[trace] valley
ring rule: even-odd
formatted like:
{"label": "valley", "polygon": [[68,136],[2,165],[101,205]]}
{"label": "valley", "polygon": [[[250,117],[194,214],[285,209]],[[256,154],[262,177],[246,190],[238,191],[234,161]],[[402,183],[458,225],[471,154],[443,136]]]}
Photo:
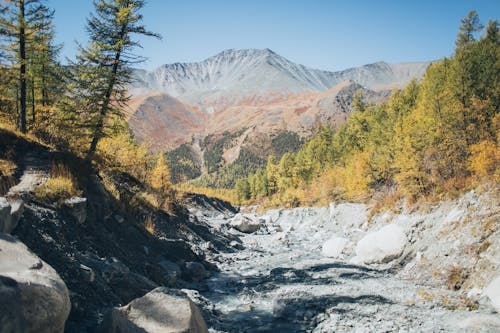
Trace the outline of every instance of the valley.
{"label": "valley", "polygon": [[[422,77],[429,63],[388,64],[381,62],[338,72],[329,72],[312,69],[291,62],[268,49],[262,50],[244,50],[226,50],[200,63],[173,64],[163,66],[152,72],[135,71],[135,80],[130,89],[133,98],[128,107],[128,122],[137,140],[148,144],[153,151],[171,151],[185,144],[183,148],[200,157],[191,159],[190,163],[197,166],[198,172],[183,174],[184,179],[195,178],[200,175],[214,172],[223,167],[229,167],[238,157],[241,150],[251,149],[256,163],[260,159],[265,161],[272,151],[272,137],[286,131],[298,134],[303,139],[310,137],[321,126],[341,127],[353,111],[353,98],[359,94],[364,102],[376,104],[387,101],[392,89],[404,87],[412,79]],[[231,135],[241,133],[231,138],[232,142],[222,149],[224,157],[216,169],[204,169],[200,159],[203,154],[212,154],[210,150],[200,152],[193,144],[193,137],[210,138]],[[246,174],[255,171],[255,167],[246,165]],[[274,155],[278,160],[283,154]],[[291,151],[298,149],[291,146]],[[234,179],[230,185],[234,187]]]}
{"label": "valley", "polygon": [[[465,4],[428,2],[363,3],[339,2],[264,2],[103,0],[85,1],[0,0],[0,333],[332,333],[500,332],[500,22],[493,16],[500,7],[487,1],[474,2],[488,15],[484,25],[475,9],[458,21]],[[69,50],[61,43],[61,36],[74,42]]]}

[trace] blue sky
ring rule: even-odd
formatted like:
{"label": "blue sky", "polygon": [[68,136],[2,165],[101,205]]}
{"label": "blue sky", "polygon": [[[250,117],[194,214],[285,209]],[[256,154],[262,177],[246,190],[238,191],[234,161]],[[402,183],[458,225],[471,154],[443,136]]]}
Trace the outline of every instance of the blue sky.
{"label": "blue sky", "polygon": [[[166,63],[200,61],[225,49],[234,48],[269,48],[290,60],[310,67],[327,70],[338,70],[383,60],[389,63],[433,60],[452,54],[460,20],[472,9],[477,10],[484,25],[490,19],[500,19],[500,0],[455,0],[401,0],[397,1],[379,0],[367,1],[353,0],[148,0],[143,12],[145,25],[151,30],[162,35],[164,40],[148,38],[142,40],[143,47],[136,52],[150,59],[139,67],[151,69]],[[86,39],[84,30],[86,19],[92,8],[92,0],[49,0],[47,4],[56,10],[55,21],[58,41],[64,43],[63,56],[75,57],[75,40],[85,43]]]}

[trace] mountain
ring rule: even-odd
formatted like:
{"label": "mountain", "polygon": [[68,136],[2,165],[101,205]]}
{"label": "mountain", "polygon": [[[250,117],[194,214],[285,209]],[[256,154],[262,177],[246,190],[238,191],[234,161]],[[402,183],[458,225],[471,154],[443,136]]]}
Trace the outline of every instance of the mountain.
{"label": "mountain", "polygon": [[372,90],[387,89],[404,86],[414,77],[421,77],[428,66],[429,62],[413,63],[390,64],[380,62],[337,72],[324,71],[310,68],[290,61],[268,49],[260,50],[253,49],[239,50],[230,49],[222,52],[201,62],[191,63],[177,63],[164,65],[151,72],[142,70],[136,72],[136,81],[130,91],[135,96],[153,93],[166,93],[187,103],[199,105],[206,111],[211,112],[221,110],[228,106],[251,104],[265,104],[298,93],[324,91],[343,81],[350,80]]}
{"label": "mountain", "polygon": [[[393,64],[380,62],[337,72],[322,71],[294,63],[268,49],[252,50],[226,50],[199,63],[177,63],[162,66],[153,71],[136,70],[134,84],[128,88],[133,97],[129,105],[129,124],[137,140],[150,142],[154,151],[171,151],[179,147],[170,156],[171,164],[183,160],[184,166],[189,165],[189,173],[174,175],[175,179],[185,179],[197,174],[212,172],[219,168],[244,161],[236,173],[241,174],[250,164],[255,167],[263,163],[269,154],[278,155],[298,147],[302,139],[312,134],[320,124],[337,127],[345,122],[353,110],[352,101],[355,93],[361,93],[365,102],[379,103],[388,99],[391,89],[404,87],[412,78],[422,78],[429,62]],[[187,167],[172,167],[180,172]],[[230,184],[233,177],[227,177]]]}

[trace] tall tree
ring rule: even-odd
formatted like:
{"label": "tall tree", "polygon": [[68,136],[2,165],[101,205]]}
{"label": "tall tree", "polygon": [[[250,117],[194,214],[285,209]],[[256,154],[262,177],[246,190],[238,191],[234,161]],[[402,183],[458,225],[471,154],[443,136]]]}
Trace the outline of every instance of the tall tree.
{"label": "tall tree", "polygon": [[27,123],[26,118],[27,112],[27,100],[28,76],[29,66],[33,63],[29,56],[29,48],[36,43],[36,35],[44,31],[51,23],[53,15],[53,11],[49,10],[44,4],[44,0],[8,0],[0,10],[0,32],[3,38],[5,50],[8,55],[8,59],[6,66],[18,70],[18,89],[17,97],[19,108],[19,115],[18,124],[19,128],[22,132],[26,132],[27,128]]}
{"label": "tall tree", "polygon": [[474,10],[471,10],[466,17],[461,20],[461,25],[459,29],[459,32],[457,37],[456,44],[457,49],[459,49],[466,45],[471,43],[471,42],[475,41],[474,34],[475,33],[480,31],[484,28],[479,19],[478,13]]}
{"label": "tall tree", "polygon": [[144,5],[144,0],[94,0],[95,13],[91,14],[86,27],[90,40],[89,45],[85,48],[80,47],[80,54],[75,65],[77,77],[76,86],[78,93],[86,96],[79,108],[86,114],[85,118],[90,131],[91,141],[87,153],[87,158],[91,159],[95,152],[99,141],[105,134],[106,118],[111,114],[119,114],[123,106],[129,99],[126,88],[127,84],[131,82],[131,64],[135,64],[145,59],[135,55],[131,51],[140,45],[138,41],[132,39],[132,35],[160,36],[146,30],[141,23],[142,19],[140,12]]}

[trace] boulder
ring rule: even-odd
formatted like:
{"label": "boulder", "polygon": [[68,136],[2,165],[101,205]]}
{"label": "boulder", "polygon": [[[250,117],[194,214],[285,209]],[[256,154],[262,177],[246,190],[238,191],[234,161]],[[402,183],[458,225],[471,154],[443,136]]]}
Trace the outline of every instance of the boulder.
{"label": "boulder", "polygon": [[368,264],[373,263],[386,263],[401,256],[408,241],[406,235],[400,227],[394,224],[390,224],[377,231],[368,234],[359,241],[356,247],[356,255],[355,262]]}
{"label": "boulder", "polygon": [[209,275],[205,268],[201,263],[195,262],[186,262],[184,270],[184,278],[189,281],[198,282],[208,277]]}
{"label": "boulder", "polygon": [[66,213],[74,218],[76,222],[80,224],[84,223],[87,217],[87,199],[80,197],[72,197],[65,200],[63,204],[63,208]]}
{"label": "boulder", "polygon": [[322,255],[326,257],[339,258],[342,254],[342,253],[348,242],[348,239],[342,237],[334,236],[328,240],[323,244],[322,251]]}
{"label": "boulder", "polygon": [[16,227],[22,215],[24,208],[24,202],[19,199],[14,200],[9,203],[5,197],[0,197],[0,232],[6,233],[10,234]]}
{"label": "boulder", "polygon": [[153,290],[142,297],[136,299],[123,307],[113,308],[107,315],[103,323],[102,330],[103,333],[161,333],[165,332],[174,333],[203,333],[208,332],[206,324],[198,308],[184,293],[163,287],[160,287]]}
{"label": "boulder", "polygon": [[55,270],[36,256],[22,243],[12,236],[0,233],[0,332],[25,332],[40,333],[63,332],[66,320],[70,311],[70,301],[67,287]]}
{"label": "boulder", "polygon": [[174,286],[176,283],[181,274],[181,270],[180,266],[173,262],[168,260],[163,260],[158,263],[158,265],[161,269],[163,273],[163,275],[168,284]]}
{"label": "boulder", "polygon": [[251,233],[255,232],[261,228],[261,223],[256,217],[249,215],[237,214],[230,220],[229,224],[231,227],[241,232],[246,233]]}
{"label": "boulder", "polygon": [[10,223],[10,215],[11,207],[6,198],[4,197],[0,197],[0,231],[5,233],[5,230]]}
{"label": "boulder", "polygon": [[500,313],[500,276],[498,276],[488,285],[484,291],[484,293],[490,300],[494,308],[496,309],[497,313]]}

